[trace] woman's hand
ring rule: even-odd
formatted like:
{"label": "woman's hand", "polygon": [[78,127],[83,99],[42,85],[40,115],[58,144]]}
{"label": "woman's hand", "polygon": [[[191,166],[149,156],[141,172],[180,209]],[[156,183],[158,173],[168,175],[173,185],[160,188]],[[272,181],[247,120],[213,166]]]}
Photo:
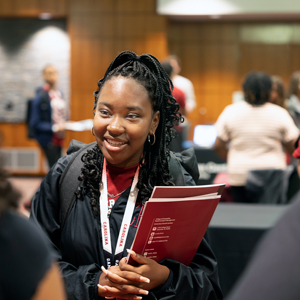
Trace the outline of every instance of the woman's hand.
{"label": "woman's hand", "polygon": [[131,250],[129,250],[131,257],[140,265],[136,266],[132,266],[126,263],[126,257],[120,260],[119,266],[110,267],[107,271],[103,266],[102,269],[103,272],[99,278],[98,293],[100,296],[113,299],[118,297],[124,299],[142,299],[141,295],[147,295],[149,290],[153,289],[164,284],[169,276],[170,270],[165,266],[159,264],[153,260],[140,255]]}
{"label": "woman's hand", "polygon": [[125,259],[121,259],[119,266],[120,270],[123,271],[134,272],[144,277],[149,279],[151,281],[148,283],[142,283],[138,286],[148,291],[159,286],[163,285],[167,280],[169,276],[170,270],[165,266],[161,265],[155,261],[138,254],[131,250],[127,250],[130,254],[133,259],[140,265],[136,267],[127,264]]}
{"label": "woman's hand", "polygon": [[[142,295],[147,295],[148,291],[139,287],[144,283],[148,283],[149,279],[142,276],[133,271],[122,271],[118,266],[114,266],[106,270],[103,266],[102,269],[103,273],[101,275],[99,279],[98,290],[98,295],[105,298],[110,299],[118,298],[127,299],[142,299]],[[121,260],[126,264],[125,258]]]}

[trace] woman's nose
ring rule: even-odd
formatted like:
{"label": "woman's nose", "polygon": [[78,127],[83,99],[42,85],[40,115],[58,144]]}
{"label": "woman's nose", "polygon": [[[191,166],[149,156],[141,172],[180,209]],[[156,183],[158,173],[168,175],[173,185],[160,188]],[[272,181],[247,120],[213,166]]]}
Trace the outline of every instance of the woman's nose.
{"label": "woman's nose", "polygon": [[110,133],[115,134],[119,134],[124,132],[125,130],[125,129],[122,123],[122,118],[118,116],[114,116],[111,120],[111,121],[107,127],[107,129]]}

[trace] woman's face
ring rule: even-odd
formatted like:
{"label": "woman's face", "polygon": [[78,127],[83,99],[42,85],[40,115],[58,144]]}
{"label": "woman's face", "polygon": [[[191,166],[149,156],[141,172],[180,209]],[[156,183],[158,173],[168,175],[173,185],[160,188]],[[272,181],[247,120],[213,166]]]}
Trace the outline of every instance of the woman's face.
{"label": "woman's face", "polygon": [[138,164],[142,156],[144,144],[147,138],[148,134],[154,134],[158,125],[160,116],[159,112],[153,113],[152,105],[146,89],[134,79],[120,76],[113,78],[106,82],[102,88],[99,96],[94,119],[94,130],[97,142],[104,156],[109,164],[122,168],[129,167]]}

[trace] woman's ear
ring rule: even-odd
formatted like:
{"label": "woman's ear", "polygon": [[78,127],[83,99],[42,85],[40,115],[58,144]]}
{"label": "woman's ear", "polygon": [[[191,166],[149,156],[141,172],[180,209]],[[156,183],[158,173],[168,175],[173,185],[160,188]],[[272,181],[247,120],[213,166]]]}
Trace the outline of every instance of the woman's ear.
{"label": "woman's ear", "polygon": [[153,116],[151,125],[150,130],[154,134],[158,126],[160,119],[160,111],[156,111],[158,112],[155,112],[154,116]]}

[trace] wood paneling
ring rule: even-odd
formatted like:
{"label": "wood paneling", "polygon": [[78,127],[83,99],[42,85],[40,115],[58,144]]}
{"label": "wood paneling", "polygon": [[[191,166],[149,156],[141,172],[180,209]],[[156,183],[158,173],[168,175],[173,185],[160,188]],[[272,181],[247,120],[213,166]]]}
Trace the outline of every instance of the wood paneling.
{"label": "wood paneling", "polygon": [[192,124],[191,127],[190,138],[192,138],[194,126],[198,124],[213,123],[217,118],[222,109],[231,101],[231,92],[237,89],[237,80],[239,72],[239,49],[237,25],[225,23],[223,24],[202,23],[196,22],[189,23],[179,22],[169,22],[168,33],[168,39],[169,51],[176,54],[181,58],[182,64],[182,75],[190,79],[194,85],[197,103],[197,107],[188,117]]}
{"label": "wood paneling", "polygon": [[[196,94],[197,108],[188,116],[192,124],[190,138],[195,125],[215,122],[224,107],[232,102],[232,92],[241,89],[241,83],[244,76],[251,70],[260,70],[281,76],[287,85],[291,73],[300,69],[300,45],[295,43],[275,45],[263,43],[244,43],[240,37],[240,28],[246,23],[240,22],[198,22],[169,20],[165,17],[157,15],[155,10],[156,0],[139,1],[135,0],[25,0],[0,0],[0,16],[36,16],[41,12],[49,12],[56,16],[65,15],[68,19],[68,27],[71,43],[71,117],[74,121],[93,117],[92,111],[94,98],[93,93],[97,88],[97,81],[103,77],[105,71],[110,63],[118,53],[124,50],[132,50],[139,54],[150,53],[162,60],[170,53],[175,53],[182,59],[182,75],[190,79],[194,85]],[[9,146],[20,146],[27,147],[37,145],[34,141],[26,139],[26,124],[13,125],[1,124],[0,129],[4,133],[5,143]],[[73,138],[88,142],[94,141],[94,137],[88,132],[67,132],[65,146]]]}
{"label": "wood paneling", "polygon": [[67,0],[53,0],[49,1],[43,0],[0,0],[0,17],[33,17],[37,16],[41,13],[46,13],[44,12],[50,13],[55,17],[59,17],[66,16],[68,12]]}
{"label": "wood paneling", "polygon": [[290,71],[291,50],[288,45],[256,44],[241,44],[241,56],[240,75],[243,76],[250,70],[264,71],[270,74],[280,74],[280,76],[286,78],[290,76]]}
{"label": "wood paneling", "polygon": [[195,22],[169,21],[167,29],[167,33],[169,52],[177,54],[182,59],[182,75],[188,78],[193,82],[195,89],[197,103],[197,107],[188,117],[192,124],[190,135],[192,139],[194,125],[215,122],[226,105],[232,103],[232,94],[234,91],[241,90],[241,84],[244,77],[249,71],[262,71],[282,77],[287,85],[292,72],[300,69],[300,45],[293,43],[280,44],[256,43],[247,43],[243,42],[240,36],[240,30],[245,24],[250,27],[256,25],[256,23],[251,23],[247,24],[242,22],[218,22],[214,23],[210,22]]}
{"label": "wood paneling", "polygon": [[[89,0],[85,1],[75,0],[70,0],[69,29],[71,41],[71,115],[73,120],[78,120],[93,117],[92,112],[94,98],[92,93],[98,88],[97,83],[99,79],[103,77],[108,66],[118,53],[125,50],[132,50],[139,54],[146,53],[151,53],[159,59],[163,59],[168,53],[166,30],[167,23],[165,18],[155,14],[155,1],[115,0]],[[79,133],[69,132],[66,138],[66,142],[73,138],[79,139],[85,142],[91,142],[95,138],[89,133]]]}
{"label": "wood paneling", "polygon": [[0,130],[1,134],[3,137],[3,146],[8,147],[36,147],[37,145],[36,141],[32,139],[28,139],[27,136],[27,128],[26,124],[22,123],[15,123],[11,124],[5,123],[0,123]]}
{"label": "wood paneling", "polygon": [[[4,123],[0,123],[1,144],[0,147],[7,147],[12,148],[10,147],[21,148],[39,148],[38,144],[35,140],[27,138],[27,128],[26,124],[22,123],[16,123],[12,124]],[[41,158],[39,164],[39,170],[36,172],[25,172],[27,174],[40,175],[45,174],[44,164],[45,160],[45,157],[41,150]],[[20,174],[24,174],[23,170],[19,171],[13,171],[13,173]]]}

